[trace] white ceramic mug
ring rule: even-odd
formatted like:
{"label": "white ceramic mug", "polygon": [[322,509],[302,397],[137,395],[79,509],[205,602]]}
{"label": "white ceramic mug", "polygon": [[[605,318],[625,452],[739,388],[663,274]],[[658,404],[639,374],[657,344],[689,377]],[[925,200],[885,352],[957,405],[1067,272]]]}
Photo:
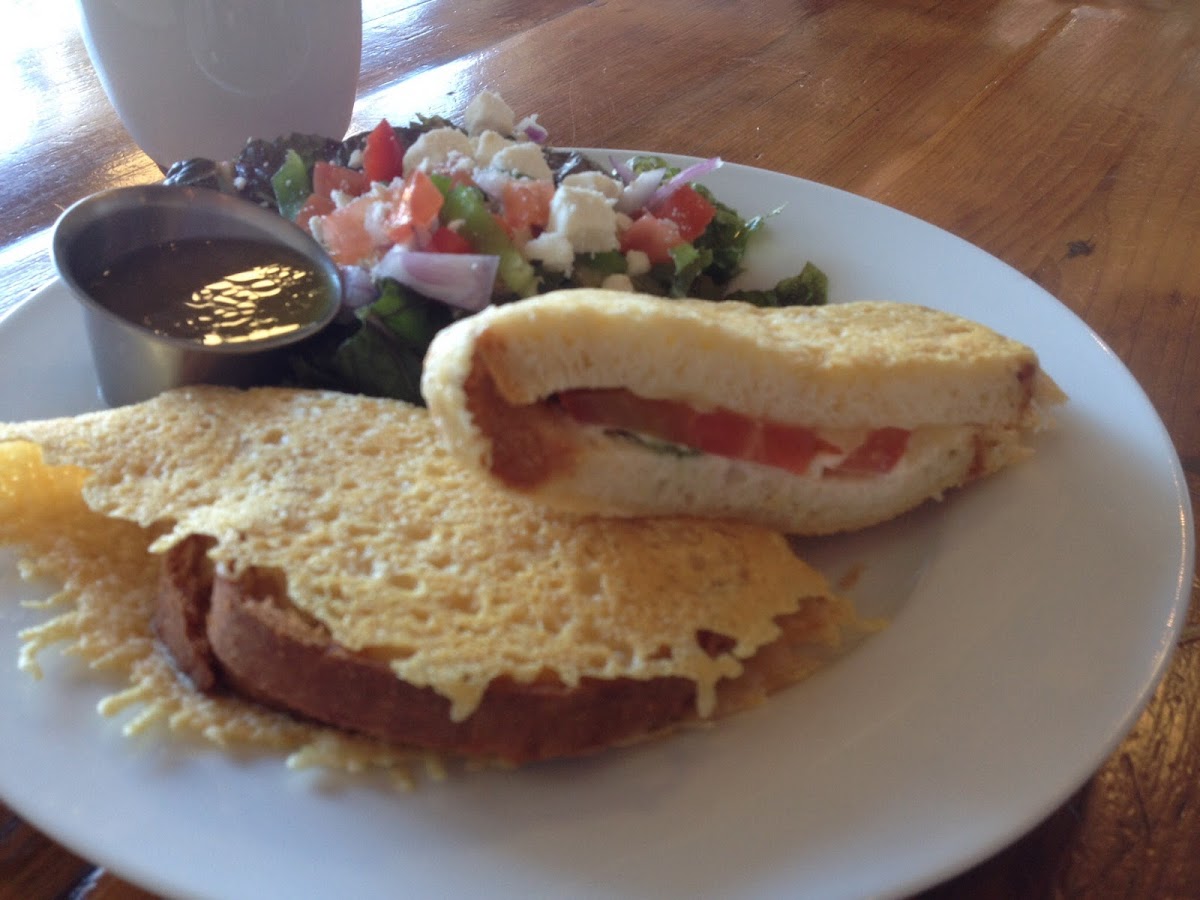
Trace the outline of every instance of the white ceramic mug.
{"label": "white ceramic mug", "polygon": [[90,58],[109,98],[134,141],[161,167],[188,158],[229,159],[253,136],[269,139],[294,131],[343,138],[352,114],[360,65],[362,37],[361,0],[78,0],[82,32]]}

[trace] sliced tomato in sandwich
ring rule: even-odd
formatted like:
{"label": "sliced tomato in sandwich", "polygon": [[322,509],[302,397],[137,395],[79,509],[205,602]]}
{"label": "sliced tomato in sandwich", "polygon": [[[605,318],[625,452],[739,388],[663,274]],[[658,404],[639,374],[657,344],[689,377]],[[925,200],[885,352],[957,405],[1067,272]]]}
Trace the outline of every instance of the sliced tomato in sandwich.
{"label": "sliced tomato in sandwich", "polygon": [[746,458],[753,452],[758,441],[757,423],[748,418],[724,409],[719,408],[712,411],[694,414],[687,443],[691,446],[712,454],[732,458]]}
{"label": "sliced tomato in sandwich", "polygon": [[[624,389],[580,389],[558,393],[559,403],[571,418],[580,423],[633,432],[688,447],[717,456],[764,464],[799,474],[807,472],[815,459],[822,454],[841,454],[844,450],[822,437],[815,429],[755,419],[721,408],[700,412],[682,402],[644,398]],[[866,476],[884,474],[892,470],[907,451],[911,431],[900,428],[885,427],[871,431],[836,464],[822,473],[831,476]]]}
{"label": "sliced tomato in sandwich", "polygon": [[823,453],[839,453],[841,448],[822,438],[814,429],[768,422],[763,422],[761,429],[761,438],[759,450],[753,461],[801,474],[807,471],[816,457]]}
{"label": "sliced tomato in sandwich", "polygon": [[581,423],[634,432],[674,443],[687,444],[693,430],[694,410],[684,404],[672,401],[647,399],[623,389],[583,389],[563,392],[558,395],[559,401],[570,416]]}
{"label": "sliced tomato in sandwich", "polygon": [[836,466],[828,470],[824,474],[856,476],[883,474],[891,471],[903,456],[907,449],[910,431],[899,428],[886,427],[871,431],[861,445],[855,448]]}
{"label": "sliced tomato in sandwich", "polygon": [[800,474],[806,472],[819,453],[840,453],[840,448],[821,438],[813,429],[761,421],[721,408],[700,412],[682,402],[642,398],[624,389],[583,389],[559,393],[559,401],[568,414],[580,423],[625,430],[682,445],[713,455],[769,465]]}

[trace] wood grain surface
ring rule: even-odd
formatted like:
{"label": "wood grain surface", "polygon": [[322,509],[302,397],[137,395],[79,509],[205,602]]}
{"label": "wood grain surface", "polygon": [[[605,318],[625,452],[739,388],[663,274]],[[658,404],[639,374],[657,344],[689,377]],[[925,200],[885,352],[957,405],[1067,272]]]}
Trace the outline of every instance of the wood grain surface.
{"label": "wood grain surface", "polygon": [[[455,115],[480,87],[498,88],[517,111],[537,111],[555,143],[714,155],[827,183],[892,205],[961,236],[1018,269],[1074,310],[1134,373],[1167,426],[1186,468],[1194,510],[1200,491],[1200,4],[1172,0],[1078,3],[1055,0],[657,0],[488,0],[467,4],[420,0],[365,0],[363,66],[353,129],[423,113]],[[934,898],[1200,898],[1200,611],[1194,599],[1167,675],[1130,734],[1070,801],[1009,848],[924,894]],[[68,203],[101,188],[155,180],[161,174],[125,134],[89,65],[68,0],[0,0],[0,69],[5,107],[0,135],[0,314],[51,278],[47,229]],[[0,806],[0,898],[139,898],[150,896],[67,851]]]}

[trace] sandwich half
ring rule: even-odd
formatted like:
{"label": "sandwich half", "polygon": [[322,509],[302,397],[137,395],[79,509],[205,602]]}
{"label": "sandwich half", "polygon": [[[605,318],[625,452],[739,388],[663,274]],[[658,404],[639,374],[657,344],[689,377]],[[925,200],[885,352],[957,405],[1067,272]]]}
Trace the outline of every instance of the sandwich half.
{"label": "sandwich half", "polygon": [[[796,557],[783,535],[752,525],[694,519],[610,520],[548,514],[540,505],[483,482],[446,453],[425,409],[398,402],[330,392],[192,387],[139,404],[67,419],[0,426],[0,543],[22,544],[44,573],[60,578],[78,604],[39,632],[130,666],[131,678],[141,678],[152,618],[158,639],[198,690],[170,713],[170,722],[200,718],[205,736],[222,733],[200,701],[204,693],[236,697],[395,746],[514,763],[583,754],[640,740],[745,708],[810,673],[865,627],[819,574]],[[108,529],[88,533],[51,514],[44,485],[66,474],[66,493],[82,494],[94,519],[135,533],[119,542]],[[151,708],[164,705],[162,678],[135,692]]]}
{"label": "sandwich half", "polygon": [[659,298],[604,290],[560,291],[486,311],[439,332],[426,357],[421,390],[444,439],[455,456],[498,484],[561,510],[613,516],[693,515],[744,520],[799,534],[835,533],[879,523],[1028,456],[1028,435],[1047,424],[1046,410],[1065,399],[1029,347],[961,317],[912,304],[859,302],[816,307],[761,308],[741,303]]}

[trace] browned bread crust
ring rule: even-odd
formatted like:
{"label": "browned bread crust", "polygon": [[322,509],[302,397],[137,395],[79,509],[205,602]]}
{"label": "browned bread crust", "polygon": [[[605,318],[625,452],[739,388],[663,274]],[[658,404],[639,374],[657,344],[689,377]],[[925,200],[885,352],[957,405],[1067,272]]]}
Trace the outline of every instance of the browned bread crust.
{"label": "browned bread crust", "polygon": [[[504,678],[492,681],[475,711],[464,722],[451,721],[449,700],[430,689],[401,681],[385,661],[338,645],[323,625],[305,616],[286,600],[282,578],[254,569],[235,580],[212,574],[205,552],[210,541],[194,536],[171,549],[164,557],[155,622],[159,638],[181,671],[203,692],[227,690],[270,707],[395,744],[468,757],[493,759],[515,764],[582,755],[648,738],[696,721],[696,683],[681,677],[585,679],[572,688],[549,674],[527,684]],[[768,694],[806,675],[812,666],[797,662],[794,645],[811,638],[811,628],[801,612],[778,619],[785,634],[746,662],[744,674],[721,685],[718,716],[757,704]],[[707,631],[697,634],[697,643],[712,655],[728,650],[727,638]]]}
{"label": "browned bread crust", "polygon": [[176,667],[199,691],[208,692],[217,688],[218,678],[213,652],[208,640],[206,617],[213,585],[212,570],[206,559],[206,551],[211,542],[198,536],[184,541],[163,557],[159,579],[156,606],[152,621],[153,630],[168,651]]}

